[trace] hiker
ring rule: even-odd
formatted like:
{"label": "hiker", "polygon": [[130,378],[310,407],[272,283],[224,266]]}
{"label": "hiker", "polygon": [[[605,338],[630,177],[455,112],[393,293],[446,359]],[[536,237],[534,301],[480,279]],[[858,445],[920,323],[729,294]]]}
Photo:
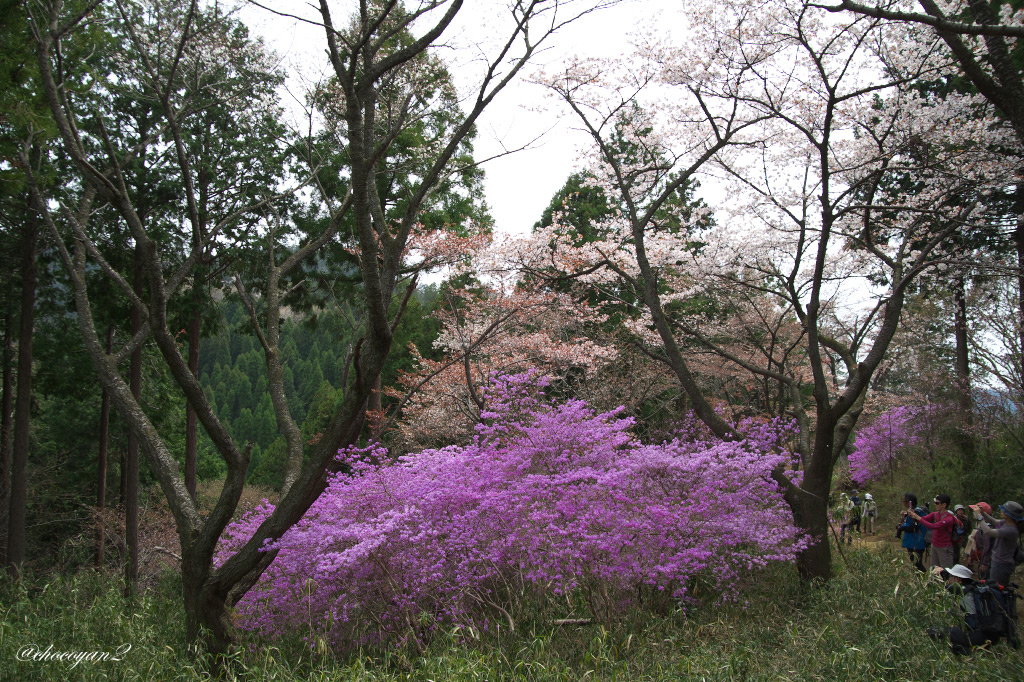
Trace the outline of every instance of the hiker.
{"label": "hiker", "polygon": [[1015,501],[1008,501],[999,507],[1002,517],[1000,521],[982,511],[979,505],[972,505],[978,528],[990,541],[991,547],[987,579],[987,583],[1009,586],[1012,574],[1016,566],[1016,558],[1020,540],[1020,529],[1024,521],[1024,508]]}
{"label": "hiker", "polygon": [[[977,574],[978,579],[985,579],[987,575],[991,541],[976,527],[970,534],[964,550],[966,561],[965,565]],[[980,502],[970,506],[972,510],[976,506],[985,514],[991,514],[992,510],[991,506],[985,502]]]}
{"label": "hiker", "polygon": [[844,540],[847,544],[852,544],[852,530],[850,529],[851,517],[854,506],[848,495],[845,492],[840,494],[839,499],[834,509],[834,515],[840,524],[839,545],[843,544]]}
{"label": "hiker", "polygon": [[954,564],[967,564],[968,560],[964,554],[964,549],[973,530],[973,523],[966,507],[962,504],[958,504],[953,508],[959,524],[953,533]]}
{"label": "hiker", "polygon": [[[911,518],[908,514],[904,513],[902,522],[897,530],[903,538],[902,546],[906,551],[906,557],[914,567],[922,572],[925,572],[925,527]],[[919,512],[925,512],[924,507],[918,507]]]}
{"label": "hiker", "polygon": [[875,523],[877,515],[877,505],[870,493],[865,493],[863,505],[864,534],[876,535]]}
{"label": "hiker", "polygon": [[969,654],[973,647],[980,647],[999,639],[998,635],[988,634],[982,631],[978,618],[979,603],[976,599],[974,576],[970,569],[960,564],[956,564],[948,570],[937,569],[946,581],[945,589],[955,596],[964,619],[963,627],[956,626],[942,629],[938,628],[929,628],[928,633],[934,639],[948,639],[954,653],[961,655]]}
{"label": "hiker", "polygon": [[896,531],[897,540],[902,538],[901,546],[907,550],[908,561],[920,571],[926,571],[923,564],[924,542],[924,528],[908,516],[908,512],[917,506],[917,498],[915,494],[908,492],[903,494],[901,501],[904,508],[900,513],[899,521]]}
{"label": "hiker", "polygon": [[860,498],[857,490],[853,490],[850,500],[853,505],[850,516],[850,524],[851,536],[854,529],[859,533],[861,532],[862,506],[862,499]]}
{"label": "hiker", "polygon": [[909,510],[908,515],[923,526],[933,530],[930,555],[932,567],[939,566],[948,569],[955,565],[952,536],[955,529],[959,524],[955,515],[947,509],[952,498],[946,494],[937,494],[933,500],[937,510],[924,516]]}

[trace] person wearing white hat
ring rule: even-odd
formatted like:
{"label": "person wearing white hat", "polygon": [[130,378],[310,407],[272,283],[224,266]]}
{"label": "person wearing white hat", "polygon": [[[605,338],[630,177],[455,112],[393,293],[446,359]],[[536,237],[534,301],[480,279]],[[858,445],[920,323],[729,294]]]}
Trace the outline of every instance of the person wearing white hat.
{"label": "person wearing white hat", "polygon": [[960,579],[953,582],[962,583],[963,580],[973,580],[974,578],[973,572],[967,567],[961,564],[956,564],[947,571],[952,578]]}
{"label": "person wearing white hat", "polygon": [[954,559],[955,563],[968,563],[969,559],[963,555],[963,551],[974,528],[972,519],[966,507],[962,504],[958,504],[952,509],[960,525],[953,529],[953,536]]}
{"label": "person wearing white hat", "polygon": [[877,504],[870,493],[865,493],[863,503],[864,535],[875,535],[875,523],[877,516]]}

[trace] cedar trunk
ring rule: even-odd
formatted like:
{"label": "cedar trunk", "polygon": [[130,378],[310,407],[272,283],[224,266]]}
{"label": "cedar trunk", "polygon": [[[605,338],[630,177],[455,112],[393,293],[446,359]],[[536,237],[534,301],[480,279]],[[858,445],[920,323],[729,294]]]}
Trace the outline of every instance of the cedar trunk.
{"label": "cedar trunk", "polygon": [[27,465],[30,438],[30,420],[34,315],[34,308],[37,278],[36,256],[38,231],[35,218],[30,218],[24,223],[22,245],[22,289],[19,333],[17,394],[15,405],[7,547],[7,568],[14,577],[20,576],[25,557],[26,543]]}
{"label": "cedar trunk", "polygon": [[10,485],[12,442],[12,415],[14,386],[13,381],[13,359],[14,355],[12,330],[13,318],[10,299],[8,299],[5,311],[2,359],[3,364],[2,377],[2,396],[0,396],[0,565],[6,565],[6,557],[8,517],[10,498]]}
{"label": "cedar trunk", "polygon": [[[125,595],[129,596],[137,586],[138,574],[139,542],[138,536],[139,492],[139,439],[132,429],[129,433],[126,457],[125,478],[125,539],[127,554],[125,566]],[[141,345],[131,352],[129,375],[129,384],[132,395],[137,402],[141,398],[142,349]],[[134,271],[134,290],[141,295],[145,273],[140,248],[136,247]],[[130,318],[133,338],[142,328],[142,312],[133,307]]]}
{"label": "cedar trunk", "polygon": [[[108,461],[110,415],[110,398],[109,393],[105,387],[102,390],[101,401],[97,485],[97,503],[98,513],[96,537],[96,568],[102,568],[104,559],[105,531],[105,519],[104,512],[106,504],[106,492]],[[107,352],[112,351],[114,328],[110,326],[107,333]]]}

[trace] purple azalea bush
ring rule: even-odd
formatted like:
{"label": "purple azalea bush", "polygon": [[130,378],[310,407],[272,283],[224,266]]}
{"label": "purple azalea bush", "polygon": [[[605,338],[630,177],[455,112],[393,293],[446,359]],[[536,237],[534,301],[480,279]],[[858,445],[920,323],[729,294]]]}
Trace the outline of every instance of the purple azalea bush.
{"label": "purple azalea bush", "polygon": [[906,449],[923,441],[930,430],[930,417],[937,413],[939,406],[933,404],[924,406],[904,405],[895,407],[877,416],[870,424],[859,429],[853,445],[853,449],[848,458],[851,478],[855,484],[861,485],[893,473]]}
{"label": "purple azalea bush", "polygon": [[[773,422],[744,424],[746,440],[726,443],[690,428],[691,438],[644,445],[630,432],[634,421],[614,411],[598,415],[578,399],[554,405],[544,397],[545,379],[529,372],[496,378],[485,391],[486,408],[472,445],[421,451],[392,461],[378,445],[340,453],[350,471],[332,477],[329,487],[301,521],[272,546],[279,553],[261,580],[238,605],[240,626],[273,636],[308,627],[337,649],[421,636],[433,624],[455,624],[486,628],[498,621],[512,625],[519,609],[532,600],[581,590],[611,610],[627,607],[640,586],[686,600],[689,580],[699,576],[715,581],[728,598],[739,574],[776,561],[789,562],[807,545],[769,472],[792,461],[783,447],[790,425]],[[273,509],[266,504],[230,528],[221,551],[222,558],[244,541]]]}

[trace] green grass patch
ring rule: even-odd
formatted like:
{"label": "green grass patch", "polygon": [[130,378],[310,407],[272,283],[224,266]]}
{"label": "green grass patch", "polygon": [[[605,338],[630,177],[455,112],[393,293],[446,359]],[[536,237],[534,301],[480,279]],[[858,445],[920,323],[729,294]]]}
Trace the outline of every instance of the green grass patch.
{"label": "green grass patch", "polygon": [[[225,669],[226,680],[486,681],[628,680],[632,682],[682,680],[789,680],[900,681],[950,679],[1024,680],[1024,654],[1003,644],[967,657],[955,657],[946,645],[927,638],[926,627],[956,624],[958,616],[946,591],[909,568],[897,547],[886,544],[877,551],[849,548],[831,583],[814,588],[801,584],[791,567],[776,567],[747,576],[743,603],[717,603],[707,598],[698,606],[656,614],[637,609],[628,618],[613,624],[554,625],[556,610],[548,606],[510,632],[507,627],[488,634],[454,628],[433,639],[422,656],[405,649],[366,651],[340,659],[310,644],[301,632],[283,643],[247,639]],[[0,680],[207,680],[204,661],[184,642],[184,624],[175,577],[169,576],[129,607],[123,600],[118,579],[87,572],[38,586],[5,584],[0,589]],[[118,652],[126,643],[132,646],[116,661],[17,660],[26,647],[53,652]]]}

